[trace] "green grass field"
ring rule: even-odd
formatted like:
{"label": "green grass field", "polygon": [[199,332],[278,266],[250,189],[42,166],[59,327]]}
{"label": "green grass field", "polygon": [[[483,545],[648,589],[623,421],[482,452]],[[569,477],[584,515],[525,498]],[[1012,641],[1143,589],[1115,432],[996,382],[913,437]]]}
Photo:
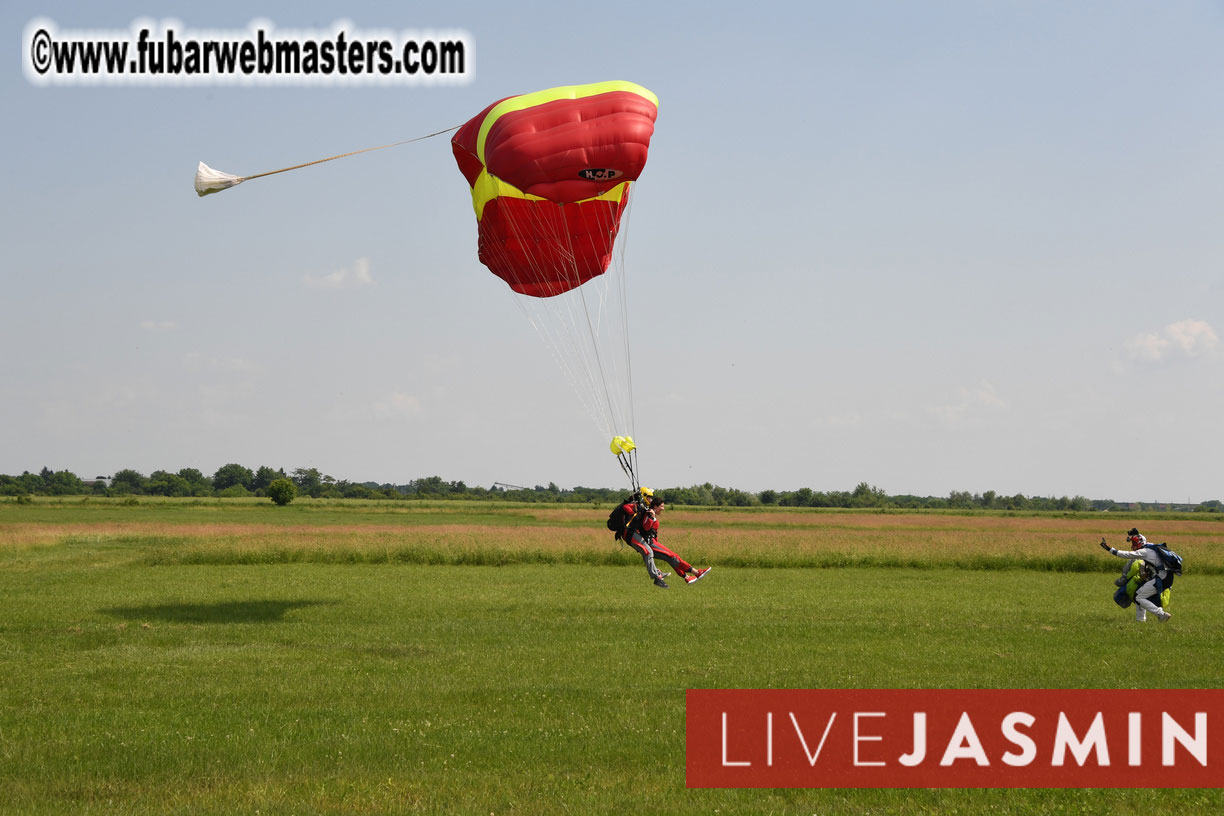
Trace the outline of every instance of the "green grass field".
{"label": "green grass field", "polygon": [[[1095,518],[878,517],[812,513],[758,515],[678,512],[664,521],[669,541],[696,563],[713,563],[716,571],[696,586],[654,590],[637,560],[607,540],[600,509],[293,505],[282,510],[248,503],[122,503],[0,504],[0,813],[234,814],[239,813],[685,814],[976,813],[1210,813],[1224,808],[1219,790],[687,790],[684,779],[684,693],[686,688],[1220,688],[1224,683],[1224,576],[1219,568],[1224,525],[1193,520],[1170,522],[1168,536],[1190,567],[1175,589],[1171,623],[1138,625],[1108,600],[1116,558],[1079,559],[1101,535],[1121,536]],[[824,538],[858,557],[857,566],[820,566]],[[1058,560],[1064,538],[1083,548]],[[1030,544],[1049,556],[1016,554]]]}

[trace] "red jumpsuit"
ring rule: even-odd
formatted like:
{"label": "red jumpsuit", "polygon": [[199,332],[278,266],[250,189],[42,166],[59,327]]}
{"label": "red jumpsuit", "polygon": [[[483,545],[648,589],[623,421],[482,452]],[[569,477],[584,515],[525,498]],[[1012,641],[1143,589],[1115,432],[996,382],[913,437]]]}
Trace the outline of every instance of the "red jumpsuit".
{"label": "red jumpsuit", "polygon": [[642,534],[641,527],[642,520],[649,515],[648,511],[633,501],[623,503],[622,508],[626,514],[630,516],[631,520],[623,534],[618,533],[616,537],[624,541],[639,554],[642,558],[650,578],[657,582],[662,582],[662,575],[654,563],[653,550]]}
{"label": "red jumpsuit", "polygon": [[671,566],[678,576],[682,577],[686,574],[694,571],[693,566],[681,558],[678,554],[662,545],[658,540],[659,522],[652,512],[647,511],[642,514],[640,521],[636,520],[630,527],[635,533],[639,530],[644,543],[650,548],[653,558],[658,558],[663,560]]}

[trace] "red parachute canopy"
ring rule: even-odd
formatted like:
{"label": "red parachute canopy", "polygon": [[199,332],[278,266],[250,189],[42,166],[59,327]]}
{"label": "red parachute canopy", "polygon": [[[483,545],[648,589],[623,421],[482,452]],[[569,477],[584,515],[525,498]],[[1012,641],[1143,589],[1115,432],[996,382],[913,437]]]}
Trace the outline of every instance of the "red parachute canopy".
{"label": "red parachute canopy", "polygon": [[643,170],[657,114],[657,98],[647,89],[627,81],[560,87],[498,100],[465,124],[451,141],[457,164],[470,185],[478,223],[479,259],[518,293],[538,297],[550,297],[568,291],[607,270],[630,186]]}

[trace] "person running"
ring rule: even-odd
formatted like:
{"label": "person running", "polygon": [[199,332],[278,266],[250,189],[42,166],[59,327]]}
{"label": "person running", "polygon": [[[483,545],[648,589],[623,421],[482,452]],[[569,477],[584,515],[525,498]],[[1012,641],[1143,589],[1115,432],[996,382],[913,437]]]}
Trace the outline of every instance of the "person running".
{"label": "person running", "polygon": [[[1100,542],[1101,547],[1115,556],[1132,561],[1140,561],[1141,577],[1135,592],[1136,620],[1140,622],[1146,621],[1146,612],[1152,612],[1161,623],[1171,619],[1171,614],[1154,602],[1153,598],[1159,599],[1160,595],[1165,583],[1169,578],[1169,574],[1160,556],[1151,546],[1147,546],[1147,539],[1134,527],[1128,532],[1127,542],[1135,549],[1129,550],[1118,550],[1109,546],[1104,538]],[[1128,562],[1123,574],[1123,580],[1128,575],[1130,567]]]}
{"label": "person running", "polygon": [[[652,552],[652,559],[659,559],[669,564],[678,576],[682,577],[687,585],[694,583],[706,575],[711,568],[696,568],[682,558],[677,553],[661,544],[658,539],[659,523],[659,516],[665,508],[665,503],[661,497],[652,497],[645,512],[639,515],[630,526],[630,536],[638,538]],[[667,587],[661,578],[655,581],[656,586]]]}

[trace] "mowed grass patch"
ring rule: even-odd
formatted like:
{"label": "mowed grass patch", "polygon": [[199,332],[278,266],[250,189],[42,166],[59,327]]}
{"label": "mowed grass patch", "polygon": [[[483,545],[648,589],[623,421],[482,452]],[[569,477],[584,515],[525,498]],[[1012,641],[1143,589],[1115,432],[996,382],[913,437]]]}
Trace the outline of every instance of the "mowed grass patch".
{"label": "mowed grass patch", "polygon": [[[911,813],[1212,812],[1222,805],[1217,791],[691,791],[684,788],[684,690],[688,688],[866,688],[1219,687],[1224,578],[1204,577],[1179,582],[1171,624],[1137,626],[1109,601],[1109,581],[1097,574],[957,570],[738,568],[722,565],[695,587],[652,588],[639,563],[616,567],[531,563],[496,567],[376,563],[148,563],[140,540],[90,551],[88,558],[0,561],[0,812],[9,813],[662,813]],[[49,548],[70,552],[81,545],[68,542]]]}

